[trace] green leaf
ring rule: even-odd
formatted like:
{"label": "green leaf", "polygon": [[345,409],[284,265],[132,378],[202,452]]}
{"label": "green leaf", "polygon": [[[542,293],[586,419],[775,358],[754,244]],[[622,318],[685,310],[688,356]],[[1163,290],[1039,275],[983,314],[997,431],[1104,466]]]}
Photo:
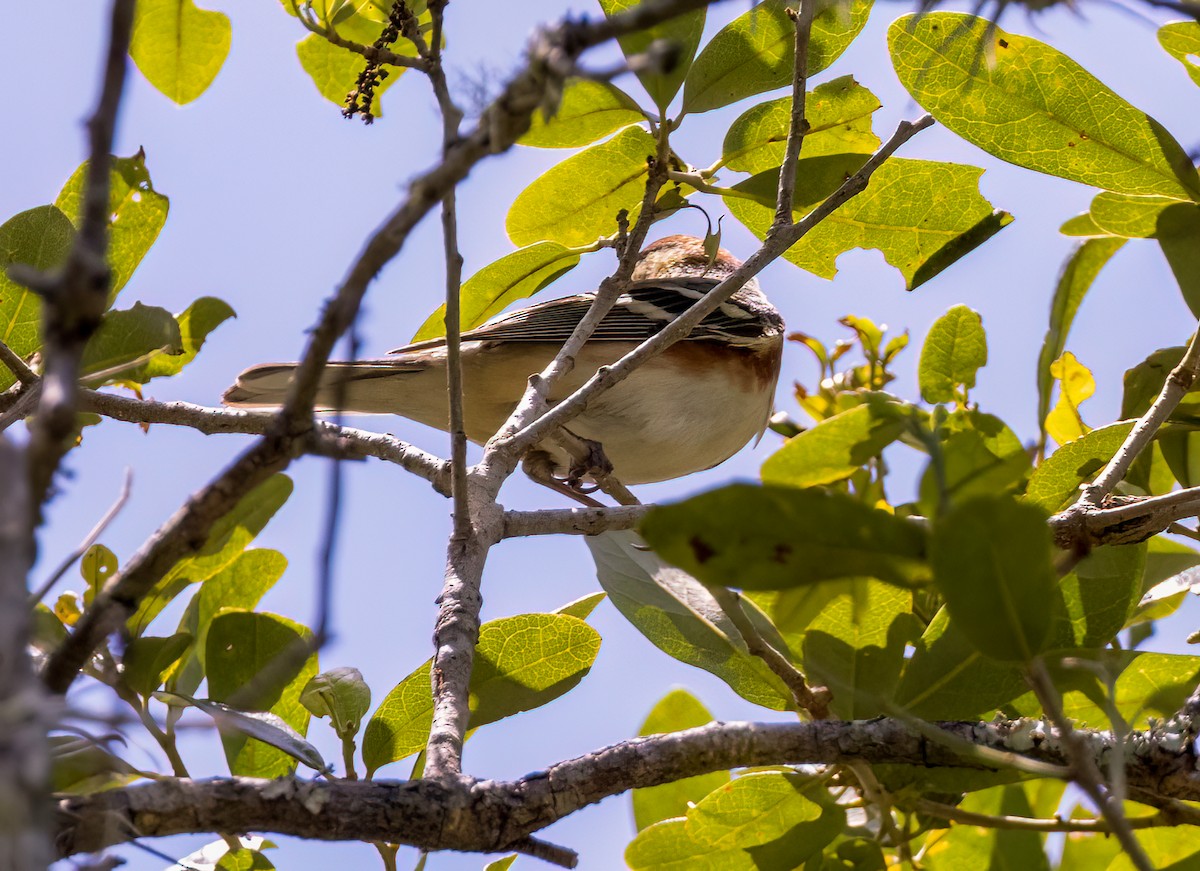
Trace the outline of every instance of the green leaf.
{"label": "green leaf", "polygon": [[181,352],[173,355],[157,355],[126,378],[144,383],[155,377],[175,375],[194,360],[211,331],[228,319],[236,316],[233,310],[226,302],[214,297],[203,297],[198,299],[184,311],[174,316],[180,337]]}
{"label": "green leaf", "polygon": [[256,850],[240,849],[235,852],[228,852],[219,859],[213,871],[268,871],[277,867],[262,853]]}
{"label": "green leaf", "polygon": [[[967,868],[994,869],[1019,867],[1023,871],[1049,871],[1050,865],[1043,847],[1043,836],[1037,832],[952,824],[924,855],[929,871],[956,871]],[[964,798],[960,806],[964,810],[984,815],[1026,818],[1037,817],[1023,784],[1014,784],[971,793]]]}
{"label": "green leaf", "polygon": [[973,720],[988,717],[992,712],[1024,694],[1028,688],[1020,668],[990,658],[979,652],[950,616],[948,609],[943,606],[929,624],[906,667],[895,694],[895,701],[913,716],[928,720],[945,719]]}
{"label": "green leaf", "polygon": [[[702,7],[675,17],[647,29],[637,31],[618,38],[618,42],[626,59],[645,53],[655,41],[662,40],[671,44],[675,53],[675,63],[667,72],[638,71],[637,75],[643,86],[664,116],[668,107],[687,76],[703,33],[707,8]],[[640,0],[599,0],[605,15],[609,17],[641,4]]]}
{"label": "green leaf", "polygon": [[591,147],[553,166],[522,191],[511,206],[506,219],[506,230],[514,244],[524,247],[546,239],[570,247],[588,245],[617,231],[617,214],[626,209],[631,222],[635,220],[644,195],[644,178],[647,172],[647,160],[656,154],[657,146],[653,138],[640,126],[630,126],[609,140]]}
{"label": "green leaf", "polygon": [[178,321],[166,310],[156,306],[146,306],[139,302],[130,309],[109,311],[105,314],[99,327],[87,343],[80,364],[80,369],[83,376],[109,372],[103,379],[91,381],[95,384],[118,380],[144,383],[143,370],[146,363],[131,365],[149,355],[176,355],[182,353],[182,341]]}
{"label": "green leaf", "polygon": [[[738,632],[704,586],[686,573],[668,565],[646,549],[639,538],[631,532],[610,532],[584,539],[596,563],[598,580],[615,607],[652,643],[673,658],[716,675],[746,700],[778,711],[794,707],[792,697],[778,677],[768,669],[760,658],[750,655]],[[751,602],[745,610],[762,635],[781,651],[788,647],[768,620]]]}
{"label": "green leaf", "polygon": [[[489,863],[484,867],[484,871],[508,871],[517,857],[517,854],[512,854]],[[429,854],[421,854],[424,856]]]}
{"label": "green leaf", "polygon": [[212,620],[222,608],[253,609],[262,597],[282,575],[287,565],[286,557],[277,551],[266,549],[244,550],[226,567],[205,581],[191,599],[180,621],[178,631],[190,633],[196,640],[193,650],[180,669],[169,678],[169,689],[193,695],[204,677],[204,658],[208,633]]}
{"label": "green leaf", "polygon": [[1036,506],[1007,497],[979,497],[952,508],[935,523],[931,546],[931,560],[935,582],[956,622],[980,652],[999,660],[1027,662],[1043,650],[1054,614],[1046,604],[1054,600],[1055,576],[1051,558],[1052,546],[1046,513]]}
{"label": "green leaf", "polygon": [[214,721],[225,740],[242,736],[253,738],[322,773],[329,774],[331,770],[316,748],[279,716],[270,712],[239,710],[228,705],[210,700],[193,698],[175,692],[156,692],[155,698],[169,705],[190,705],[209,715]]}
{"label": "green leaf", "polygon": [[[785,259],[814,274],[831,280],[837,273],[836,261],[840,254],[855,248],[877,249],[905,278],[907,290],[913,290],[957,261],[1013,221],[1008,213],[994,210],[977,189],[981,168],[941,162],[892,158],[874,172],[867,189],[840,207],[785,252]],[[797,166],[798,189],[795,206],[797,219],[830,194],[865,161],[865,154],[802,159]],[[728,195],[723,198],[731,213],[759,238],[764,240],[773,220],[778,171],[767,171],[734,186],[735,190],[754,196],[757,200]],[[840,161],[840,171],[828,173]]]}
{"label": "green leaf", "polygon": [[[810,126],[804,138],[802,155],[806,158],[833,154],[854,153],[871,154],[879,147],[880,141],[871,128],[872,114],[882,105],[874,94],[847,75],[819,85],[808,93],[806,100],[806,120]],[[791,97],[784,97],[754,106],[737,118],[727,132],[722,149],[724,165],[732,170],[757,173],[779,167],[783,160],[791,113]]]}
{"label": "green leaf", "polygon": [[711,793],[687,812],[686,832],[692,840],[718,850],[736,847],[744,849],[768,843],[784,835],[797,823],[815,820],[821,815],[822,807],[805,794],[814,788],[813,779],[793,773],[766,772],[743,775]]}
{"label": "green leaf", "polygon": [[[224,702],[236,696],[242,711],[258,710],[272,713],[301,735],[306,733],[311,714],[298,700],[302,689],[318,671],[317,654],[313,654],[288,672],[272,674],[273,680],[263,681],[262,674],[280,654],[310,642],[311,632],[306,627],[278,615],[228,609],[222,611],[212,620],[206,639],[205,663],[210,697],[213,702]],[[294,754],[247,740],[245,725],[238,725],[239,734],[223,734],[222,739],[231,774],[270,778],[292,773],[296,767]],[[251,698],[244,698],[246,689],[252,685],[256,690]]]}
{"label": "green leaf", "polygon": [[833,483],[847,478],[880,454],[908,428],[912,417],[912,407],[882,394],[867,395],[862,404],[827,419],[790,439],[763,463],[762,472],[763,483],[804,487]]}
{"label": "green leaf", "polygon": [[1042,42],[1003,31],[985,19],[960,13],[937,12],[901,17],[889,27],[889,48],[898,75],[909,93],[943,125],[996,157],[1023,167],[1120,193],[1167,196],[1183,200],[1200,198],[1200,179],[1183,149],[1159,123],[1118,96],[1071,59]]}
{"label": "green leaf", "polygon": [[[154,190],[145,162],[144,152],[140,151],[131,158],[111,158],[107,258],[111,271],[109,302],[110,306],[157,238],[167,218],[169,206],[168,198]],[[78,227],[82,216],[83,193],[88,165],[86,161],[73,173],[57,196],[55,203]]]}
{"label": "green leaf", "polygon": [[[787,14],[785,0],[764,0],[719,31],[700,53],[687,76],[684,86],[683,108],[686,113],[704,112],[730,104],[746,97],[785,86],[792,81],[795,62],[795,24]],[[811,76],[830,66],[845,50],[865,25],[872,6],[871,0],[854,0],[848,5],[827,0],[820,5],[814,18],[810,40],[807,73]]]}
{"label": "green leaf", "polygon": [[182,559],[172,567],[141,602],[137,610],[127,622],[127,629],[135,636],[141,634],[158,613],[189,585],[207,580],[233,563],[283,504],[291,493],[293,485],[287,476],[278,473],[242,498],[231,511],[214,524],[204,544],[192,555]]}
{"label": "green leaf", "polygon": [[189,634],[181,632],[168,637],[155,637],[145,636],[131,640],[122,658],[121,678],[133,692],[143,697],[147,697],[161,686],[170,671],[191,648],[195,639]]}
{"label": "green leaf", "polygon": [[921,526],[869,506],[849,495],[815,489],[735,484],[695,496],[683,502],[656,507],[644,520],[640,531],[660,555],[706,583],[754,590],[787,588],[832,579],[868,576],[903,587],[919,586],[929,580],[929,568],[925,563],[926,533]]}
{"label": "green leaf", "polygon": [[[545,705],[572,689],[588,672],[600,648],[600,635],[581,619],[563,614],[527,614],[490,621],[481,627],[470,685],[471,730],[518,713]],[[397,685],[381,703],[366,727],[363,744],[363,760],[371,777],[381,766],[404,758],[426,747],[433,709],[429,672],[432,662],[426,662]]]}
{"label": "green leaf", "polygon": [[[463,331],[479,326],[517,300],[533,296],[579,264],[580,256],[559,243],[546,241],[536,243],[508,254],[481,269],[463,284],[460,290],[460,324]],[[424,323],[413,337],[413,343],[437,338],[445,334],[445,306],[441,305]]]}
{"label": "green leaf", "polygon": [[95,544],[86,551],[80,562],[80,575],[88,585],[84,593],[84,604],[88,606],[112,576],[118,571],[118,561],[115,555],[106,547],[100,544]]}
{"label": "green leaf", "polygon": [[1049,513],[1057,513],[1075,501],[1080,486],[1091,481],[1115,454],[1133,427],[1134,421],[1121,421],[1091,431],[1082,437],[1062,446],[1036,468],[1030,479],[1025,496],[1027,501]]}
{"label": "green leaf", "polygon": [[620,89],[608,83],[586,79],[575,78],[567,80],[561,100],[551,118],[547,119],[542,108],[534,112],[529,130],[518,140],[518,144],[546,148],[572,148],[590,144],[619,129],[645,120],[645,116],[634,101]]}
{"label": "green leaf", "polygon": [[[1186,827],[1172,827],[1164,829],[1144,829],[1138,832],[1137,838],[1154,867],[1168,871],[1197,871],[1200,867],[1200,856],[1195,839]],[[1107,867],[1105,871],[1133,871],[1137,867],[1126,853],[1119,852]]]}
{"label": "green leaf", "polygon": [[[700,802],[705,796],[731,781],[727,771],[716,771],[652,787],[635,789],[631,793],[636,828],[640,831],[653,824],[672,817],[684,816],[691,805]],[[705,725],[713,720],[711,713],[694,695],[683,689],[674,689],[657,702],[643,723],[638,734],[643,736],[668,733]]]}
{"label": "green leaf", "polygon": [[1155,236],[1159,217],[1163,210],[1171,206],[1181,206],[1177,199],[1160,196],[1134,196],[1103,191],[1093,198],[1089,211],[1092,222],[1106,234],[1126,238],[1150,238]]}
{"label": "green leaf", "polygon": [[842,720],[866,719],[884,712],[881,702],[890,700],[898,682],[905,660],[906,645],[919,639],[923,628],[912,614],[913,596],[911,592],[869,579],[856,579],[852,590],[834,599],[808,627],[804,635],[802,666],[811,683],[828,687],[833,693],[831,711]]}
{"label": "green leaf", "polygon": [[[1121,417],[1131,420],[1143,416],[1161,391],[1170,373],[1182,360],[1186,349],[1182,345],[1156,350],[1143,361],[1124,373]],[[1172,416],[1177,419],[1200,421],[1195,404],[1200,397],[1185,396]]]}
{"label": "green leaf", "polygon": [[[0,339],[19,356],[27,359],[42,346],[40,327],[41,304],[36,293],[8,278],[7,271],[12,264],[24,264],[40,271],[54,270],[65,262],[74,240],[75,230],[68,217],[54,205],[47,205],[21,212],[0,225]],[[0,367],[0,390],[15,383],[15,378],[6,367]]]}
{"label": "green leaf", "polygon": [[[810,780],[806,797],[822,809],[817,819],[797,822],[773,840],[743,849],[736,845],[720,848],[698,840],[691,833],[697,824],[689,819],[695,808],[689,812],[689,818],[668,819],[642,830],[626,849],[625,856],[628,867],[637,871],[774,871],[790,871],[802,867],[808,857],[815,856],[841,833],[846,821],[845,811],[830,799],[824,787]],[[753,800],[761,798],[757,784],[751,784],[744,797],[749,800],[745,809],[747,818],[754,812]],[[753,823],[748,823],[746,831],[752,841],[754,831]],[[759,772],[740,779],[769,776]],[[739,810],[731,808],[730,820]],[[791,775],[774,774],[778,778]],[[701,828],[708,829],[707,821]]]}
{"label": "green leaf", "polygon": [[1060,583],[1066,612],[1060,617],[1070,625],[1070,629],[1060,646],[1085,648],[1106,646],[1124,628],[1137,607],[1142,594],[1142,579],[1147,559],[1146,544],[1110,546],[1095,548]]}
{"label": "green leaf", "polygon": [[197,99],[212,83],[228,55],[231,41],[230,19],[223,13],[199,9],[191,0],[138,0],[129,53],[148,81],[159,91],[177,104],[183,105]]}
{"label": "green leaf", "polygon": [[1163,210],[1158,216],[1155,235],[1179,286],[1185,302],[1195,317],[1200,317],[1200,208],[1189,204],[1177,204]]}
{"label": "green leaf", "polygon": [[94,742],[74,735],[51,735],[48,739],[51,761],[49,773],[49,785],[53,792],[84,795],[128,784],[140,776],[133,767]]}
{"label": "green leaf", "polygon": [[329,670],[314,677],[303,688],[299,697],[301,704],[317,717],[329,717],[334,731],[342,738],[352,738],[358,732],[362,719],[370,708],[371,696],[370,690],[358,669],[344,667]]}
{"label": "green leaf", "polygon": [[[334,45],[324,38],[316,34],[310,34],[296,44],[296,50],[301,66],[311,79],[322,97],[339,106],[345,106],[347,95],[357,87],[357,79],[368,63],[360,54]],[[367,111],[376,118],[384,116],[380,103],[382,95],[407,71],[405,67],[387,67],[388,76],[375,87],[374,96]],[[389,49],[399,54],[415,57],[417,52],[414,44],[407,40],[399,40]]]}
{"label": "green leaf", "polygon": [[987,347],[986,336],[979,313],[962,304],[952,307],[932,325],[921,351],[918,374],[921,395],[928,403],[944,403],[964,399],[967,392],[975,386],[977,370],[987,364]]}
{"label": "green leaf", "polygon": [[1163,48],[1173,57],[1180,61],[1195,84],[1200,85],[1200,24],[1194,21],[1169,23],[1158,30],[1158,39]]}
{"label": "green leaf", "polygon": [[968,409],[959,409],[950,413],[936,430],[943,440],[940,446],[940,459],[931,459],[920,481],[918,506],[926,516],[936,516],[945,506],[981,495],[997,494],[1011,491],[1028,477],[1032,467],[1028,452],[1012,430],[995,416]]}
{"label": "green leaf", "polygon": [[1053,381],[1049,366],[1063,354],[1075,316],[1082,301],[1101,269],[1124,244],[1123,239],[1091,239],[1076,247],[1066,261],[1058,279],[1051,305],[1049,326],[1038,359],[1037,379],[1038,387],[1038,426],[1043,426],[1050,407],[1050,397]]}
{"label": "green leaf", "polygon": [[596,592],[584,596],[556,609],[552,613],[575,617],[582,620],[586,620],[600,603],[606,598],[606,594],[602,592]]}

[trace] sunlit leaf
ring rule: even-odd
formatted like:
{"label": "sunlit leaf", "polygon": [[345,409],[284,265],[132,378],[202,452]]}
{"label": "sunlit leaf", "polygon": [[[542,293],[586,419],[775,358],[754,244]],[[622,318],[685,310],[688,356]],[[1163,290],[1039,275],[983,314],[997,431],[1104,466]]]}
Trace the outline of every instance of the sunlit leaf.
{"label": "sunlit leaf", "polygon": [[99,327],[88,342],[80,363],[81,373],[86,376],[104,372],[110,372],[102,381],[125,380],[142,383],[141,371],[145,364],[144,359],[149,356],[177,355],[182,353],[182,340],[178,323],[168,310],[155,306],[146,306],[139,302],[129,309],[108,311],[104,316]]}
{"label": "sunlit leaf", "polygon": [[[685,815],[690,805],[697,803],[714,790],[729,782],[731,776],[725,771],[717,771],[647,788],[634,789],[631,794],[635,823],[639,831],[662,820]],[[694,695],[683,689],[674,689],[661,698],[650,712],[639,730],[639,735],[661,734],[705,725],[713,719],[711,713]]]}
{"label": "sunlit leaf", "polygon": [[222,300],[212,297],[203,297],[198,299],[184,311],[173,317],[177,321],[182,351],[177,354],[156,356],[124,378],[144,383],[152,378],[177,374],[185,366],[193,361],[211,331],[228,319],[235,316],[233,309]]}
{"label": "sunlit leaf", "polygon": [[[26,359],[41,348],[40,319],[41,303],[36,293],[12,280],[6,272],[12,264],[24,264],[40,271],[49,271],[63,265],[74,241],[75,231],[70,219],[57,206],[47,205],[21,212],[0,225],[0,339],[19,356]],[[0,367],[0,389],[6,388],[15,382],[15,378],[6,367]]]}
{"label": "sunlit leaf", "polygon": [[[795,63],[795,24],[787,14],[785,0],[765,0],[727,25],[709,41],[696,59],[684,84],[683,109],[690,113],[705,112],[753,95],[785,86],[791,82]],[[808,56],[808,74],[812,75],[826,68],[836,60],[863,28],[871,10],[871,0],[853,0],[848,5],[834,0],[822,0],[813,21]]]}
{"label": "sunlit leaf", "polygon": [[[993,210],[989,202],[979,194],[978,180],[984,170],[974,167],[941,162],[893,158],[875,170],[867,189],[833,212],[784,253],[785,259],[814,274],[831,280],[837,273],[836,258],[854,248],[880,249],[886,260],[903,274],[909,291],[931,279],[1012,222],[1009,213]],[[796,178],[804,180],[795,200],[797,219],[830,194],[866,160],[864,154],[801,159]],[[764,239],[774,219],[774,192],[777,186],[777,172],[767,171],[733,187],[759,200],[727,195],[724,200],[731,213],[759,238]],[[831,174],[823,170],[837,160],[844,164]],[[769,192],[769,205],[763,202],[760,192]]]}
{"label": "sunlit leaf", "polygon": [[862,404],[822,421],[815,426],[793,437],[765,461],[762,468],[763,483],[805,487],[832,483],[846,478],[876,457],[905,431],[913,417],[911,407],[882,394],[876,394],[867,398]]}
{"label": "sunlit leaf", "polygon": [[1101,269],[1124,244],[1122,239],[1092,239],[1077,246],[1065,263],[1059,276],[1051,306],[1049,326],[1038,359],[1038,420],[1041,427],[1050,409],[1050,395],[1053,379],[1050,370],[1051,364],[1063,354],[1075,316],[1082,301]]}
{"label": "sunlit leaf", "polygon": [[192,646],[195,639],[187,633],[177,633],[168,637],[156,637],[144,636],[130,640],[122,659],[121,679],[136,694],[146,697],[161,686],[168,673]]}
{"label": "sunlit leaf", "polygon": [[199,9],[191,0],[138,0],[129,54],[152,85],[171,100],[182,105],[195,100],[211,85],[229,52],[231,37],[231,25],[228,17],[220,12]]}
{"label": "sunlit leaf", "polygon": [[1134,421],[1122,421],[1095,429],[1084,436],[1062,446],[1036,468],[1027,487],[1025,499],[1051,513],[1061,511],[1074,501],[1082,484],[1090,482],[1115,454],[1132,428]]}
{"label": "sunlit leaf", "polygon": [[[225,609],[213,619],[207,635],[205,661],[210,701],[224,703],[236,698],[239,711],[269,712],[301,736],[307,732],[310,713],[299,701],[301,690],[318,671],[317,655],[313,653],[285,671],[271,664],[282,654],[293,654],[311,642],[311,632],[306,627],[274,614]],[[224,733],[222,739],[231,774],[271,778],[291,773],[297,756],[293,749],[280,750],[280,742],[254,733],[245,720],[234,717],[229,724],[240,734]],[[246,740],[246,734],[265,742],[269,747]],[[280,724],[268,719],[269,724],[278,729]]]}
{"label": "sunlit leaf", "polygon": [[[632,58],[645,52],[657,40],[669,42],[674,50],[675,62],[669,70],[662,72],[638,69],[637,76],[663,115],[688,74],[704,29],[707,7],[702,7],[674,17],[652,27],[619,37],[618,42],[626,58]],[[611,16],[639,5],[640,0],[600,0],[600,4],[606,15]]]}
{"label": "sunlit leaf", "polygon": [[[324,38],[316,34],[310,34],[296,44],[296,50],[301,66],[311,78],[321,96],[340,106],[345,105],[348,94],[356,88],[358,76],[363,72],[367,62],[361,55],[334,45]],[[377,84],[369,107],[363,108],[376,118],[384,116],[380,103],[383,93],[397,81],[405,71],[405,67],[387,67],[388,76]],[[416,56],[416,45],[406,40],[400,40],[389,49],[401,55]]]}
{"label": "sunlit leaf", "polygon": [[[504,256],[479,270],[464,283],[460,290],[460,324],[463,331],[479,326],[512,303],[535,294],[575,267],[579,262],[581,256],[556,242],[538,242]],[[440,337],[445,333],[445,306],[441,305],[424,323],[413,337],[413,343]]]}
{"label": "sunlit leaf", "polygon": [[[140,151],[131,158],[112,158],[109,180],[109,226],[107,260],[112,271],[109,298],[110,305],[127,282],[156,239],[168,216],[169,199],[154,189],[146,166],[144,153]],[[84,162],[70,177],[56,198],[55,204],[78,226],[81,215],[88,162]]]}
{"label": "sunlit leaf", "polygon": [[553,241],[569,247],[587,245],[616,232],[618,211],[627,210],[631,221],[635,220],[644,194],[644,178],[647,172],[647,160],[655,155],[657,146],[652,136],[639,126],[630,126],[611,139],[587,149],[550,168],[521,192],[511,206],[506,219],[506,228],[510,239],[519,246],[527,246],[540,241]]}
{"label": "sunlit leaf", "polygon": [[334,730],[341,738],[352,737],[357,733],[363,717],[370,708],[371,696],[370,690],[358,669],[344,667],[329,670],[314,677],[302,689],[298,700],[314,715],[320,717],[329,717]]}
{"label": "sunlit leaf", "polygon": [[552,117],[547,119],[541,108],[534,113],[529,130],[517,142],[522,145],[546,148],[563,148],[587,145],[621,128],[644,120],[644,115],[632,98],[610,83],[578,78],[567,80],[561,99]]}
{"label": "sunlit leaf", "polygon": [[1007,33],[983,18],[948,11],[904,16],[889,27],[889,46],[896,71],[908,92],[944,126],[999,158],[1027,168],[1117,192],[1140,195],[1161,195],[1183,200],[1200,198],[1200,179],[1183,149],[1159,123],[1118,96],[1071,59],[1037,39]]}
{"label": "sunlit leaf", "polygon": [[815,820],[821,815],[822,807],[805,794],[815,787],[812,779],[796,774],[777,772],[750,773],[737,778],[708,795],[687,812],[686,832],[691,839],[717,850],[728,849],[735,846],[745,849],[771,842],[781,837],[797,823]]}
{"label": "sunlit leaf", "polygon": [[[481,627],[470,685],[471,729],[477,728],[515,714],[545,705],[572,689],[587,674],[600,648],[600,635],[581,619],[563,614],[526,614],[490,621]],[[369,775],[384,765],[412,755],[425,747],[432,718],[433,705],[429,673],[432,662],[426,662],[403,680],[382,701],[365,728],[362,754]]]}
{"label": "sunlit leaf", "polygon": [[[871,116],[881,105],[876,96],[849,76],[844,76],[817,86],[807,95],[805,107],[808,130],[804,137],[802,154],[807,158],[824,155],[850,153],[871,153],[879,147],[880,139],[872,133]],[[786,97],[753,106],[735,120],[726,134],[722,150],[725,165],[732,170],[756,173],[779,167],[783,160],[791,115],[791,97]]]}
{"label": "sunlit leaf", "polygon": [[987,363],[987,344],[980,314],[964,305],[955,305],[932,325],[922,348],[918,372],[919,383],[922,396],[929,403],[942,403],[955,401],[975,386],[976,372]]}
{"label": "sunlit leaf", "polygon": [[1158,39],[1163,48],[1173,57],[1181,62],[1194,83],[1200,86],[1200,23],[1193,21],[1169,23],[1158,30]]}
{"label": "sunlit leaf", "polygon": [[1092,429],[1082,419],[1078,406],[1093,395],[1096,387],[1094,378],[1090,370],[1078,361],[1072,353],[1068,351],[1052,363],[1050,369],[1051,376],[1059,382],[1059,397],[1055,406],[1046,417],[1045,430],[1054,441],[1061,445],[1082,437]]}

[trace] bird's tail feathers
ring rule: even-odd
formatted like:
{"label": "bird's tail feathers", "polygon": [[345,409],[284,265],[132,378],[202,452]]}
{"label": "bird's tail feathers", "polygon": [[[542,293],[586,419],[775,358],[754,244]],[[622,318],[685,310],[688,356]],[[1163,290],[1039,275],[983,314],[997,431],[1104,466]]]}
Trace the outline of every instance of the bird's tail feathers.
{"label": "bird's tail feathers", "polygon": [[[319,411],[340,410],[353,413],[391,413],[395,411],[395,378],[403,378],[425,370],[426,366],[393,358],[388,359],[328,363],[323,371],[315,402],[315,409]],[[224,393],[222,400],[225,405],[248,409],[277,408],[286,398],[296,367],[294,363],[256,365],[239,374],[236,383]]]}

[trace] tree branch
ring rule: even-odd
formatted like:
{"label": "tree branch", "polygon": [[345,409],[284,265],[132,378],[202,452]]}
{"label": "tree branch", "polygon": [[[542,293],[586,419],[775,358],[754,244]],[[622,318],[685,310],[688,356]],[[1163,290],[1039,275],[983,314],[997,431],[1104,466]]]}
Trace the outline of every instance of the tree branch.
{"label": "tree branch", "polygon": [[611,530],[634,529],[653,506],[647,505],[595,508],[548,509],[531,511],[505,511],[503,519],[503,538],[539,535],[556,534],[594,535]]}
{"label": "tree branch", "polygon": [[[853,762],[976,769],[989,766],[918,734],[898,719],[881,718],[868,721],[817,721],[805,723],[717,723],[673,733],[632,739],[552,766],[515,781],[448,782],[431,780],[306,782],[294,779],[267,781],[245,778],[169,780],[62,799],[58,805],[58,843],[61,856],[93,850],[137,836],[151,837],[190,832],[251,830],[327,840],[385,840],[429,850],[503,851],[555,821],[601,799],[627,791],[730,768],[787,764],[843,764]],[[961,742],[1059,766],[1069,761],[1062,737],[1041,720],[950,722],[935,726]],[[1132,744],[1144,747],[1129,764],[1130,785],[1167,799],[1200,799],[1200,779],[1190,747],[1171,753],[1156,745],[1153,733],[1134,733]],[[1103,732],[1086,732],[1088,752],[1098,759],[1111,749],[1112,736]]]}
{"label": "tree branch", "polygon": [[[792,80],[792,105],[784,158],[780,167],[776,211],[774,223],[780,226],[790,225],[793,221],[792,211],[796,169],[804,138],[808,131],[809,125],[806,119],[807,73],[810,38],[817,0],[801,0],[798,10],[794,15],[795,28],[794,45],[794,68]],[[794,14],[788,8],[789,16]]]}

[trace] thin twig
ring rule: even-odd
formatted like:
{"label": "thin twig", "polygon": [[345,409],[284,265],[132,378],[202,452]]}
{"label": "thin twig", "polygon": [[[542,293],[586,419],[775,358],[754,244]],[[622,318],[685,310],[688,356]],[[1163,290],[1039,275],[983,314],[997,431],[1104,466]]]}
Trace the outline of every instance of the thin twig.
{"label": "thin twig", "polygon": [[783,682],[791,694],[799,710],[807,711],[814,719],[826,719],[829,715],[828,705],[832,695],[823,687],[810,688],[803,673],[798,670],[785,655],[768,642],[756,628],[745,611],[739,593],[722,586],[712,586],[707,589],[732,623],[751,654],[761,659]]}
{"label": "thin twig", "polygon": [[792,209],[796,170],[804,139],[809,127],[806,117],[806,97],[808,61],[811,31],[817,0],[801,0],[798,10],[794,15],[795,30],[794,41],[794,67],[792,81],[792,98],[790,119],[784,157],[780,169],[775,218],[775,225],[788,226],[793,222]]}
{"label": "thin twig", "polygon": [[[1106,819],[1064,819],[1060,817],[1044,819],[1005,815],[994,815],[979,813],[918,797],[913,804],[916,809],[928,814],[954,822],[991,829],[1026,831],[1049,833],[1059,832],[1100,833],[1110,833],[1114,830]],[[1126,821],[1131,829],[1143,829],[1193,823],[1182,822],[1165,813],[1130,818]]]}
{"label": "thin twig", "polygon": [[89,550],[99,537],[120,512],[128,501],[131,492],[132,476],[132,469],[127,467],[124,474],[121,489],[116,500],[78,546],[63,561],[58,567],[29,598],[29,606],[34,606],[44,598],[77,560],[81,558]]}
{"label": "thin twig", "polygon": [[1131,862],[1140,871],[1154,871],[1154,866],[1144,851],[1133,832],[1120,801],[1116,799],[1105,784],[1092,751],[1064,714],[1058,692],[1042,660],[1036,657],[1028,669],[1029,682],[1047,715],[1057,730],[1070,759],[1072,778],[1088,796],[1108,823]]}
{"label": "thin twig", "polygon": [[24,360],[5,343],[0,340],[0,362],[10,370],[19,383],[28,386],[38,381],[38,375],[26,364]]}

